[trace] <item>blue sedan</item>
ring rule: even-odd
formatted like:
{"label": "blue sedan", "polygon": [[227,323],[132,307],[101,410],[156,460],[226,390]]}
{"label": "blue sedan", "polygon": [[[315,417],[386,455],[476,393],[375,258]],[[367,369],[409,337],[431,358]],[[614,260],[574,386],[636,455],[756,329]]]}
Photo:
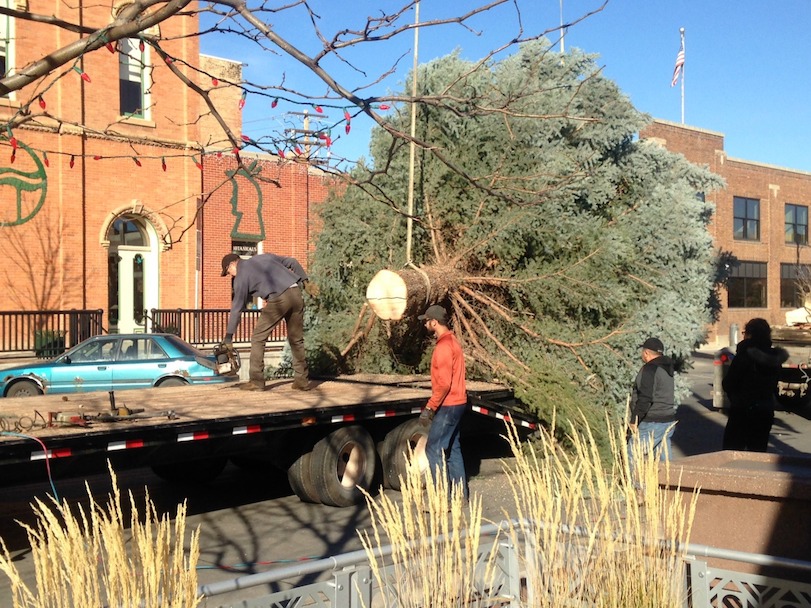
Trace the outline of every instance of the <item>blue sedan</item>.
{"label": "blue sedan", "polygon": [[87,339],[51,361],[13,367],[0,370],[2,381],[1,395],[5,397],[33,396],[46,393],[53,394],[175,386],[190,384],[211,384],[227,382],[236,379],[233,375],[219,374],[216,357],[203,353],[174,334],[119,334],[97,336]]}

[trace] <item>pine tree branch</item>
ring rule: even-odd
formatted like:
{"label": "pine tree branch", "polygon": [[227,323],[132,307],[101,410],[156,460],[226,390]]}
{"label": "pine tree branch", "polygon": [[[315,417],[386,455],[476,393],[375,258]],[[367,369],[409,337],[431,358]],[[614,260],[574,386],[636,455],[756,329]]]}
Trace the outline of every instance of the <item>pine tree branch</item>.
{"label": "pine tree branch", "polygon": [[453,294],[452,297],[454,304],[458,304],[459,307],[465,310],[468,315],[480,326],[481,330],[498,349],[519,366],[527,372],[531,369],[516,357],[491,331],[485,322],[467,302],[457,294]]}
{"label": "pine tree branch", "polygon": [[364,303],[359,314],[353,334],[353,335],[346,347],[340,352],[341,359],[345,360],[352,348],[368,337],[369,334],[377,318],[374,314],[372,314],[366,324],[366,326],[363,330],[359,330],[360,325],[364,316],[367,311],[368,305]]}

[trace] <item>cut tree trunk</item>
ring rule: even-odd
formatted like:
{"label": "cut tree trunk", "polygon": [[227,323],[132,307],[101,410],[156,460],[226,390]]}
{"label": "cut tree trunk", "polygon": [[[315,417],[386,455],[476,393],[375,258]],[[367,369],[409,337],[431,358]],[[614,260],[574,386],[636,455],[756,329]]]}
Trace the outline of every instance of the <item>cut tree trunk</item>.
{"label": "cut tree trunk", "polygon": [[367,287],[366,298],[371,309],[380,319],[397,321],[407,316],[416,316],[423,313],[429,305],[441,303],[460,283],[456,270],[435,267],[407,268],[396,271],[381,270],[374,276]]}

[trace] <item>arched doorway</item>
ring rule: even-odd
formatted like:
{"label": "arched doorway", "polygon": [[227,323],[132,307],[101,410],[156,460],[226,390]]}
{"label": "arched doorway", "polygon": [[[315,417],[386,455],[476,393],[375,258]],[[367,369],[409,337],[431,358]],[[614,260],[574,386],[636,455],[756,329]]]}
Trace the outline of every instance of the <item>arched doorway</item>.
{"label": "arched doorway", "polygon": [[157,232],[151,224],[142,217],[131,214],[122,214],[112,221],[107,232],[106,239],[109,243],[108,256],[108,316],[110,333],[140,333],[146,331],[146,314],[149,309],[157,307],[159,299]]}

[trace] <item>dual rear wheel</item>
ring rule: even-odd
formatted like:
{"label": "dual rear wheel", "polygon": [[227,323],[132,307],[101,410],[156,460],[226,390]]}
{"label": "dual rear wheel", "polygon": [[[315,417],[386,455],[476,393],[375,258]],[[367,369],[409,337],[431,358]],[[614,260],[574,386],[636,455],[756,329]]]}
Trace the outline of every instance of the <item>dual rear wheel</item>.
{"label": "dual rear wheel", "polygon": [[[288,481],[292,490],[302,501],[340,507],[362,504],[365,499],[364,491],[371,492],[381,480],[384,487],[399,490],[411,458],[417,458],[422,469],[428,469],[424,450],[428,431],[415,419],[409,419],[390,431],[376,449],[373,438],[365,428],[355,425],[339,428],[317,442],[311,450],[300,455],[287,469]],[[226,458],[213,457],[208,459],[162,465],[153,465],[153,471],[163,479],[179,482],[197,482],[211,480],[222,471],[226,463]]]}
{"label": "dual rear wheel", "polygon": [[350,426],[339,428],[316,443],[312,450],[299,457],[288,469],[288,479],[293,490],[301,500],[341,507],[362,503],[364,499],[363,490],[370,492],[378,479],[378,461],[382,467],[382,482],[385,487],[397,490],[401,488],[401,479],[405,476],[409,460],[412,456],[418,459],[422,468],[427,469],[424,449],[428,432],[414,419],[410,419],[391,430],[376,449],[371,435],[362,426]]}

